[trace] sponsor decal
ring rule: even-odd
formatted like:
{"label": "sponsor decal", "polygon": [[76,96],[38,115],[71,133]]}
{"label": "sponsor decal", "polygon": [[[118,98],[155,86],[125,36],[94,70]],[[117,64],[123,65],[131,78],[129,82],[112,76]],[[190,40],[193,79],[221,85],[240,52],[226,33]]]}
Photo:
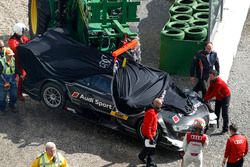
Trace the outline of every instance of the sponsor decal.
{"label": "sponsor decal", "polygon": [[74,98],[78,98],[80,94],[78,92],[74,92],[70,95]]}
{"label": "sponsor decal", "polygon": [[117,117],[121,119],[126,120],[128,119],[128,116],[124,114],[117,111],[111,111],[110,114],[111,115],[115,117]]}
{"label": "sponsor decal", "polygon": [[99,67],[104,68],[109,68],[111,64],[111,60],[106,57],[108,56],[102,55],[101,57],[101,61],[99,63]]}
{"label": "sponsor decal", "polygon": [[173,120],[175,124],[179,122],[180,121],[180,117],[179,119],[178,115],[174,115],[172,118],[172,120]]}
{"label": "sponsor decal", "polygon": [[79,99],[87,102],[92,103],[100,107],[103,107],[109,109],[110,111],[113,107],[112,105],[104,102],[98,99],[92,98],[94,97],[90,97],[84,96],[85,95],[78,93],[80,92],[74,92],[70,95],[74,98]]}

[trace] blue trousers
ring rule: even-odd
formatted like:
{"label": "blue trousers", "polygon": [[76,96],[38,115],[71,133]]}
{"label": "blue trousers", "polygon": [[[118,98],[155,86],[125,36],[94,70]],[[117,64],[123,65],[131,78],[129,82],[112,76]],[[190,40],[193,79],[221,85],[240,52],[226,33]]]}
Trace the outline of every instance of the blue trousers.
{"label": "blue trousers", "polygon": [[3,111],[1,112],[5,111],[7,101],[6,96],[7,98],[7,94],[9,94],[9,99],[10,97],[9,103],[9,107],[11,108],[15,108],[16,103],[17,99],[17,87],[16,83],[12,83],[10,89],[8,90],[4,89],[4,88],[3,84],[0,84],[0,111]]}

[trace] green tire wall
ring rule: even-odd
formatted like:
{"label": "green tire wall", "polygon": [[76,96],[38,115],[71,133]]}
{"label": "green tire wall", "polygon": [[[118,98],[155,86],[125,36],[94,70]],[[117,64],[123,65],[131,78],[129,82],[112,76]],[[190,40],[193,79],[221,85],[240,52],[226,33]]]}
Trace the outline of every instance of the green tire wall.
{"label": "green tire wall", "polygon": [[191,8],[193,8],[193,13],[202,12],[209,12],[209,4],[205,3],[200,3],[196,5],[195,5]]}
{"label": "green tire wall", "polygon": [[186,14],[177,14],[170,17],[172,18],[169,18],[173,21],[180,21],[188,23],[192,21],[193,20],[195,19],[190,15]]}
{"label": "green tire wall", "polygon": [[197,12],[199,13],[195,13],[193,16],[195,19],[200,20],[204,20],[208,21],[209,16],[209,12]]}
{"label": "green tire wall", "polygon": [[185,14],[192,15],[193,11],[193,9],[189,6],[183,5],[179,5],[175,6],[177,5],[172,5],[169,10],[170,14],[172,15],[181,14]]}
{"label": "green tire wall", "polygon": [[192,7],[193,6],[197,4],[197,1],[195,0],[176,0],[175,3],[177,5],[184,5]]}
{"label": "green tire wall", "polygon": [[207,32],[206,28],[204,28],[197,26],[193,26],[195,27],[189,27],[184,30],[185,34],[185,39],[188,40],[205,40],[207,36]]}
{"label": "green tire wall", "polygon": [[171,29],[162,30],[161,32],[161,36],[162,36],[168,39],[170,38],[172,39],[183,40],[185,36],[185,35],[184,31],[180,30],[181,29],[177,29],[171,28],[173,29],[169,28]]}
{"label": "green tire wall", "polygon": [[190,22],[190,27],[195,26],[204,28],[208,29],[208,21],[206,20],[194,20]]}
{"label": "green tire wall", "polygon": [[183,30],[188,27],[189,27],[189,24],[185,22],[179,21],[171,21],[173,22],[168,22],[166,25],[166,29],[173,29],[171,28],[175,29],[178,29]]}

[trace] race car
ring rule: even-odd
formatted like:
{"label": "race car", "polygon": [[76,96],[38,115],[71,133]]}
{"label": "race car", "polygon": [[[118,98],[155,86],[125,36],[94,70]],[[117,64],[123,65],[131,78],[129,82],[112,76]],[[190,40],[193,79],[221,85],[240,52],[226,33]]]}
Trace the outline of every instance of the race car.
{"label": "race car", "polygon": [[159,144],[171,150],[182,150],[182,140],[185,134],[191,127],[194,120],[198,117],[202,118],[206,121],[207,127],[207,131],[213,131],[216,126],[216,117],[214,113],[210,113],[207,106],[195,92],[191,91],[182,91],[173,83],[170,77],[167,73],[132,61],[128,61],[125,66],[119,66],[119,60],[117,70],[114,72],[114,62],[112,56],[100,52],[95,48],[91,48],[83,45],[74,40],[63,31],[57,29],[53,29],[48,31],[44,34],[35,38],[29,43],[18,48],[21,58],[21,64],[26,71],[27,75],[24,81],[23,89],[31,98],[41,101],[48,107],[54,110],[66,110],[78,115],[89,120],[118,131],[126,132],[143,140],[141,129],[144,116],[145,108],[151,105],[154,98],[159,97],[164,98],[163,108],[158,117],[158,126],[156,139]]}

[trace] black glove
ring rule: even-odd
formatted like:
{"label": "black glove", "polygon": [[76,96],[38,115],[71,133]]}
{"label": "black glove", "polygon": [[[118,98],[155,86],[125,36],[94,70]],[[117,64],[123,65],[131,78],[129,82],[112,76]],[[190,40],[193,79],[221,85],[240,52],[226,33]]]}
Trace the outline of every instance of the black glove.
{"label": "black glove", "polygon": [[156,143],[157,142],[153,139],[152,140],[151,139],[149,143],[151,144],[149,145],[155,145]]}

